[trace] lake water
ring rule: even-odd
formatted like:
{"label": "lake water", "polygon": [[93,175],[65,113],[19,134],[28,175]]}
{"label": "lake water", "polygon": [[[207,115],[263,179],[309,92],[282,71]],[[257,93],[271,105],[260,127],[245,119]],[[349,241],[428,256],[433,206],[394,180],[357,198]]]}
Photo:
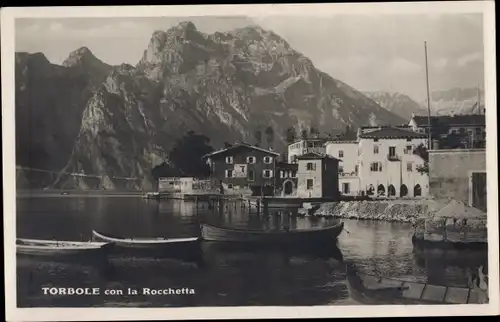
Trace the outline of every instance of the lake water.
{"label": "lake water", "polygon": [[[270,250],[228,250],[203,246],[203,266],[196,261],[131,257],[119,257],[112,259],[109,267],[65,263],[21,257],[17,258],[17,290],[19,307],[116,307],[221,306],[280,305],[293,306],[358,304],[350,300],[346,285],[344,267],[339,256],[289,255]],[[199,235],[199,223],[204,222],[242,228],[271,229],[288,225],[292,230],[335,224],[333,219],[310,219],[273,213],[266,216],[250,213],[239,205],[230,205],[221,212],[209,210],[207,204],[200,203],[197,208],[194,202],[144,200],[139,197],[82,197],[62,196],[58,197],[17,198],[17,237],[22,238],[90,241],[92,229],[115,236],[136,237],[190,237]],[[483,252],[437,252],[422,254],[414,251],[411,241],[411,224],[345,220],[345,231],[339,236],[338,249],[344,261],[352,261],[365,272],[414,281],[461,286],[467,286],[467,271],[486,264],[487,253]],[[42,294],[42,287],[94,287],[102,289],[100,296],[51,296]],[[127,289],[136,289],[142,293],[142,288],[159,289],[186,289],[185,295],[127,295]],[[104,289],[124,291],[122,295],[104,295]]]}

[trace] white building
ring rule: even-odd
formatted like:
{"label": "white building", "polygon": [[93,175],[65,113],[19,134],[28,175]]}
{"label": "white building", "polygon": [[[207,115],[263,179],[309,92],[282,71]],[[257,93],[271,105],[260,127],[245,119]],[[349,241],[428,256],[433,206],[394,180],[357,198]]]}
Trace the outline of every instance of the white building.
{"label": "white building", "polygon": [[358,168],[359,146],[356,135],[351,137],[342,137],[325,143],[327,155],[334,157],[340,160],[339,165],[339,189],[343,195],[358,195],[360,188],[360,178],[358,174]]}
{"label": "white building", "polygon": [[307,139],[300,139],[293,143],[288,146],[288,163],[297,163],[297,157],[310,153],[316,153],[325,154],[325,142],[328,140],[324,138],[309,138]]}
{"label": "white building", "polygon": [[360,153],[358,161],[360,182],[362,190],[369,195],[396,197],[418,197],[427,195],[429,188],[429,179],[428,174],[420,173],[417,168],[423,166],[424,160],[419,156],[413,153],[414,149],[422,143],[425,147],[427,143],[425,134],[394,127],[386,127],[378,130],[368,132],[359,135],[359,149]]}

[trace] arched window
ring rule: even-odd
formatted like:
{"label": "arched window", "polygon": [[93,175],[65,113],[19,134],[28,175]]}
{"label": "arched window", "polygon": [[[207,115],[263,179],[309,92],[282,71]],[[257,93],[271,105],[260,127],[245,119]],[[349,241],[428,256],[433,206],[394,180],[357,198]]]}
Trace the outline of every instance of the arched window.
{"label": "arched window", "polygon": [[367,195],[369,195],[369,196],[374,194],[375,189],[373,185],[370,184],[368,188],[367,189]]}
{"label": "arched window", "polygon": [[380,184],[377,189],[377,194],[383,196],[385,195],[385,187],[381,184]]}
{"label": "arched window", "polygon": [[421,187],[418,183],[416,186],[415,184],[414,191],[414,195],[415,197],[420,196],[421,196],[422,192],[421,191]]}
{"label": "arched window", "polygon": [[396,194],[396,190],[395,188],[392,184],[388,186],[388,196],[395,196]]}
{"label": "arched window", "polygon": [[408,194],[408,189],[406,185],[402,184],[400,190],[400,196],[403,197],[407,196]]}

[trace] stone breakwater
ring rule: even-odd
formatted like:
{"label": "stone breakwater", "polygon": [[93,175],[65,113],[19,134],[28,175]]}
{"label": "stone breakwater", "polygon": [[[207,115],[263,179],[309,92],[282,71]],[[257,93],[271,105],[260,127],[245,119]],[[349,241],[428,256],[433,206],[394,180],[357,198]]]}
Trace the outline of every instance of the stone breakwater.
{"label": "stone breakwater", "polygon": [[419,219],[435,221],[441,221],[441,218],[450,218],[453,220],[460,220],[467,219],[471,224],[476,221],[476,225],[485,227],[486,217],[485,213],[453,200],[447,200],[441,201],[430,199],[422,199],[418,200],[384,200],[362,201],[352,201],[325,203],[312,215],[322,217],[331,217],[345,219],[372,220],[377,220],[395,222],[417,223]]}

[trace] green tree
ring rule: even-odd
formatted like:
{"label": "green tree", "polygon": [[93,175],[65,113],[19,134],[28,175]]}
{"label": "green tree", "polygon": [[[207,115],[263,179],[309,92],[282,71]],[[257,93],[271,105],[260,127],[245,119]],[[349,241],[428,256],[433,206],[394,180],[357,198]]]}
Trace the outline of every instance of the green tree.
{"label": "green tree", "polygon": [[290,127],[285,130],[285,138],[287,143],[290,144],[294,142],[296,138],[296,133],[294,127]]}
{"label": "green tree", "polygon": [[165,177],[171,177],[176,175],[176,171],[174,170],[172,166],[171,166],[165,162],[163,162],[163,163],[153,168],[151,173],[154,179],[157,180],[160,178]]}
{"label": "green tree", "polygon": [[266,141],[266,145],[267,143],[268,147],[272,147],[274,142],[274,131],[272,127],[270,126],[268,126],[265,131]]}
{"label": "green tree", "polygon": [[193,131],[189,131],[182,138],[178,139],[175,145],[169,155],[170,160],[178,175],[192,177],[205,177],[210,175],[210,168],[201,157],[215,150],[210,145],[210,139],[202,134],[197,134]]}
{"label": "green tree", "polygon": [[254,133],[255,144],[256,146],[260,146],[262,142],[262,134],[260,130],[255,130]]}
{"label": "green tree", "polygon": [[428,165],[429,159],[429,154],[427,149],[425,145],[424,144],[420,144],[415,148],[413,152],[414,154],[419,156],[424,162],[423,166],[419,166],[415,169],[420,173],[429,173],[429,163]]}
{"label": "green tree", "polygon": [[308,138],[308,131],[305,129],[304,128],[301,132],[301,137],[304,141],[305,140]]}

